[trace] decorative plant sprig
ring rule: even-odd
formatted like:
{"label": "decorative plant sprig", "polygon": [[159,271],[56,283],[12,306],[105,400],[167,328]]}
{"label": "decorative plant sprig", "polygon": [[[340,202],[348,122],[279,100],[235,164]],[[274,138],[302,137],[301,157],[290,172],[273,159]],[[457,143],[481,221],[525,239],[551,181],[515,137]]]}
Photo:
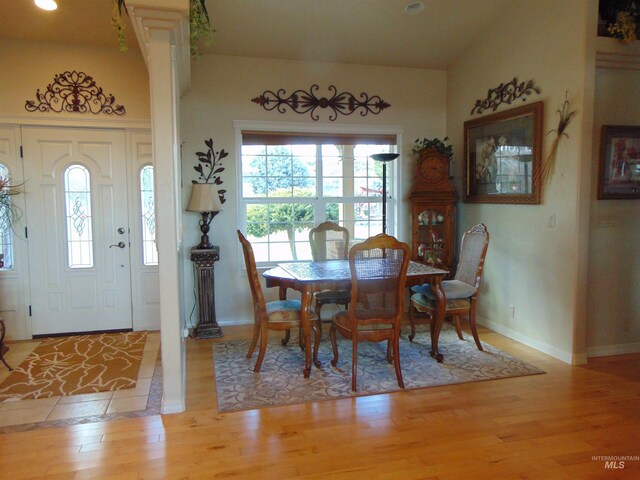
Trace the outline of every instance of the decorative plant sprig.
{"label": "decorative plant sprig", "polygon": [[[211,43],[214,31],[210,24],[210,19],[205,4],[205,0],[189,0],[190,43],[190,49],[191,55],[195,58],[199,57],[198,43],[203,42],[206,46]],[[128,47],[125,36],[125,25],[122,16],[122,9],[128,14],[126,4],[126,0],[113,0],[112,25],[117,32],[119,45],[121,51],[127,51]]]}
{"label": "decorative plant sprig", "polygon": [[22,184],[12,186],[10,177],[0,176],[0,231],[5,231],[9,228],[22,217],[22,211],[15,203],[12,198],[14,196],[22,193]]}
{"label": "decorative plant sprig", "polygon": [[[222,185],[222,181],[219,175],[226,169],[220,164],[221,160],[228,156],[228,152],[223,149],[219,151],[215,151],[213,147],[213,140],[210,138],[209,140],[205,140],[205,143],[208,148],[207,152],[195,152],[198,157],[199,164],[194,166],[194,170],[199,174],[198,179],[204,181],[193,180],[192,183],[213,183],[217,185]],[[218,190],[219,197],[221,203],[225,203],[225,196],[226,190]]]}
{"label": "decorative plant sprig", "polygon": [[421,139],[416,139],[415,143],[412,149],[412,152],[417,155],[421,151],[428,148],[432,148],[443,154],[447,155],[449,158],[453,158],[453,145],[446,145],[446,142],[450,139],[446,135],[443,140],[437,139],[439,138],[429,139],[425,138]]}
{"label": "decorative plant sprig", "polygon": [[565,99],[562,105],[557,111],[560,117],[557,129],[553,129],[547,132],[547,134],[556,133],[556,137],[554,139],[548,155],[543,160],[539,172],[539,179],[543,182],[542,185],[552,176],[555,166],[557,152],[560,140],[563,136],[569,138],[568,134],[565,131],[573,117],[577,114],[577,110],[571,110],[571,103],[573,99],[569,96],[569,92],[565,92]]}

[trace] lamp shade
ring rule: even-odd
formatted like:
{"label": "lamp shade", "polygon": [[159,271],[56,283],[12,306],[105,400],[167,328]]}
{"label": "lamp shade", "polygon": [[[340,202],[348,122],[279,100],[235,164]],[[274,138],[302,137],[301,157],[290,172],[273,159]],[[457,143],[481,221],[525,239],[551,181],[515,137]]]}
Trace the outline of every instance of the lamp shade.
{"label": "lamp shade", "polygon": [[399,157],[399,153],[379,153],[377,154],[372,154],[371,157],[373,160],[381,162],[388,162],[394,160]]}
{"label": "lamp shade", "polygon": [[217,187],[215,184],[201,183],[193,183],[190,201],[186,210],[196,212],[218,212],[222,210]]}

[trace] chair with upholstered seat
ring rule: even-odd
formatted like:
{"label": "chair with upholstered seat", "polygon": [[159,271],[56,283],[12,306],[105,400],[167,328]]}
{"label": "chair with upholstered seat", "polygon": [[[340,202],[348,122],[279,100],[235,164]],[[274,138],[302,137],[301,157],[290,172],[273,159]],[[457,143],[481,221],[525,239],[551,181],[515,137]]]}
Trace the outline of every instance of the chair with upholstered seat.
{"label": "chair with upholstered seat", "polygon": [[[253,371],[259,373],[267,347],[269,330],[288,331],[292,328],[301,327],[301,302],[297,300],[280,300],[266,303],[259,280],[253,250],[250,243],[238,229],[237,234],[242,246],[248,278],[253,299],[254,319],[254,328],[250,347],[246,357],[251,358],[260,339],[258,358]],[[311,314],[312,326],[315,336],[314,343],[316,351],[320,340],[318,328],[319,321],[313,312]]]}
{"label": "chair with upholstered seat", "polygon": [[[309,231],[309,239],[313,261],[342,260],[346,260],[348,257],[350,235],[348,229],[330,221],[325,221]],[[321,310],[324,305],[329,304],[343,305],[347,309],[350,299],[350,290],[324,290],[319,292],[314,292],[315,308],[316,313],[321,319]]]}
{"label": "chair with upholstered seat", "polygon": [[362,341],[380,342],[387,339],[387,361],[394,364],[398,385],[404,389],[401,368],[399,346],[400,326],[404,310],[404,290],[411,249],[406,243],[400,242],[393,237],[385,234],[379,234],[353,246],[348,254],[351,274],[351,299],[348,311],[338,312],[334,317],[330,331],[330,336],[334,357],[331,364],[336,367],[338,360],[338,353],[336,331],[344,337],[352,340],[352,390],[356,392],[357,378],[357,361],[358,343]]}
{"label": "chair with upholstered seat", "polygon": [[[470,327],[476,345],[479,350],[483,350],[477,331],[476,318],[476,307],[482,273],[489,240],[489,234],[484,224],[478,224],[464,233],[462,238],[459,263],[454,279],[442,281],[442,286],[446,299],[446,307],[445,316],[452,315],[459,339],[463,339],[460,323],[460,315],[468,315]],[[415,311],[427,313],[428,322],[434,318],[437,308],[437,296],[429,284],[412,288],[411,304],[409,308],[409,319],[411,326],[410,340],[414,339],[416,319],[414,313]]]}

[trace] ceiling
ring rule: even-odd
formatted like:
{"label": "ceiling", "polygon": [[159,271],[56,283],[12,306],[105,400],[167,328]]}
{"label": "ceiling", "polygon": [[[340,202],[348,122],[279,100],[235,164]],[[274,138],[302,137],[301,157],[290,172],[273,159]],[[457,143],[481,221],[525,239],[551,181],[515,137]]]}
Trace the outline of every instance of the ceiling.
{"label": "ceiling", "polygon": [[[201,48],[201,52],[227,55],[389,66],[446,69],[486,29],[511,0],[423,0],[425,9],[417,15],[405,15],[404,8],[411,0],[205,0],[214,30],[212,45]],[[0,37],[15,39],[90,45],[118,49],[117,36],[111,25],[112,0],[58,0],[58,9],[53,12],[43,11],[34,6],[32,0],[1,0],[0,5]],[[130,49],[137,52],[137,43],[130,22],[126,18],[126,32]]]}

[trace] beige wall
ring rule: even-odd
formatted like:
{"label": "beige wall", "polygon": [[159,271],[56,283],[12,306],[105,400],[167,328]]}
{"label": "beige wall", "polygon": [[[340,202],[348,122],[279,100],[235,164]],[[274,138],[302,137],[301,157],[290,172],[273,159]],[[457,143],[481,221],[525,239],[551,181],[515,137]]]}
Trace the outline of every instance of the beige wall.
{"label": "beige wall", "polygon": [[[569,137],[561,140],[554,176],[544,187],[541,205],[461,204],[459,232],[480,221],[486,224],[491,236],[479,306],[479,322],[568,362],[584,361],[584,313],[586,301],[585,276],[580,264],[586,264],[586,250],[588,199],[585,206],[585,178],[589,178],[590,160],[589,141],[586,150],[582,140],[582,130],[591,124],[591,98],[589,92],[588,67],[587,2],[560,2],[550,0],[537,2],[534,10],[527,1],[514,2],[454,65],[449,72],[447,134],[452,138],[455,149],[454,172],[458,189],[462,189],[463,169],[463,122],[480,116],[469,114],[476,100],[485,98],[487,90],[516,77],[521,81],[533,79],[542,91],[527,98],[527,103],[544,101],[544,133],[558,126],[557,110],[561,105],[567,91],[574,97],[574,106],[579,112],[567,130]],[[501,105],[498,112],[524,104],[519,100],[512,105]],[[552,138],[544,136],[543,154],[548,151]],[[550,216],[555,216],[555,227],[548,226]]]}
{"label": "beige wall", "polygon": [[[182,103],[183,205],[187,204],[190,193],[190,182],[198,177],[193,168],[197,163],[195,152],[206,150],[204,139],[213,138],[216,149],[223,148],[231,153],[222,163],[226,169],[222,175],[227,201],[223,206],[224,211],[213,219],[210,240],[221,248],[221,260],[216,266],[216,310],[219,323],[247,322],[252,318],[250,294],[236,234],[237,222],[237,166],[239,162],[233,120],[300,123],[309,124],[398,126],[404,129],[400,175],[403,180],[402,205],[400,215],[408,216],[406,197],[411,187],[414,164],[410,148],[417,137],[443,137],[445,133],[446,107],[446,72],[438,71],[260,59],[204,55],[200,60],[192,62],[192,86]],[[289,93],[298,88],[307,89],[313,84],[318,84],[323,95],[329,85],[335,85],[338,89],[358,95],[362,92],[378,95],[392,106],[378,115],[339,116],[335,122],[329,122],[327,111],[319,111],[320,120],[314,123],[307,114],[269,112],[249,100],[266,90],[283,88]],[[184,315],[189,316],[193,303],[193,276],[192,265],[188,258],[190,247],[199,242],[198,214],[186,212],[184,224],[185,270],[187,310]],[[410,225],[405,222],[405,228],[397,235],[408,242]],[[272,299],[278,292],[268,292]]]}
{"label": "beige wall", "polygon": [[[3,39],[0,43],[0,56],[2,63],[0,70],[0,121],[7,117],[22,116],[27,120],[48,118],[57,121],[93,122],[100,120],[127,122],[143,121],[148,123],[150,116],[149,107],[148,78],[145,64],[139,53],[132,52],[122,53],[115,48],[91,48],[82,46],[18,41]],[[36,100],[37,89],[44,93],[56,74],[76,70],[90,75],[105,94],[114,94],[116,104],[125,105],[126,114],[122,116],[98,114],[56,113],[26,112],[25,107],[26,100]]]}
{"label": "beige wall", "polygon": [[589,354],[595,356],[640,351],[640,200],[597,200],[597,171],[595,167],[599,160],[600,131],[602,125],[640,125],[640,70],[599,69],[596,75],[596,88],[593,136],[593,157],[594,173],[592,183],[589,273],[589,289],[587,341]]}

